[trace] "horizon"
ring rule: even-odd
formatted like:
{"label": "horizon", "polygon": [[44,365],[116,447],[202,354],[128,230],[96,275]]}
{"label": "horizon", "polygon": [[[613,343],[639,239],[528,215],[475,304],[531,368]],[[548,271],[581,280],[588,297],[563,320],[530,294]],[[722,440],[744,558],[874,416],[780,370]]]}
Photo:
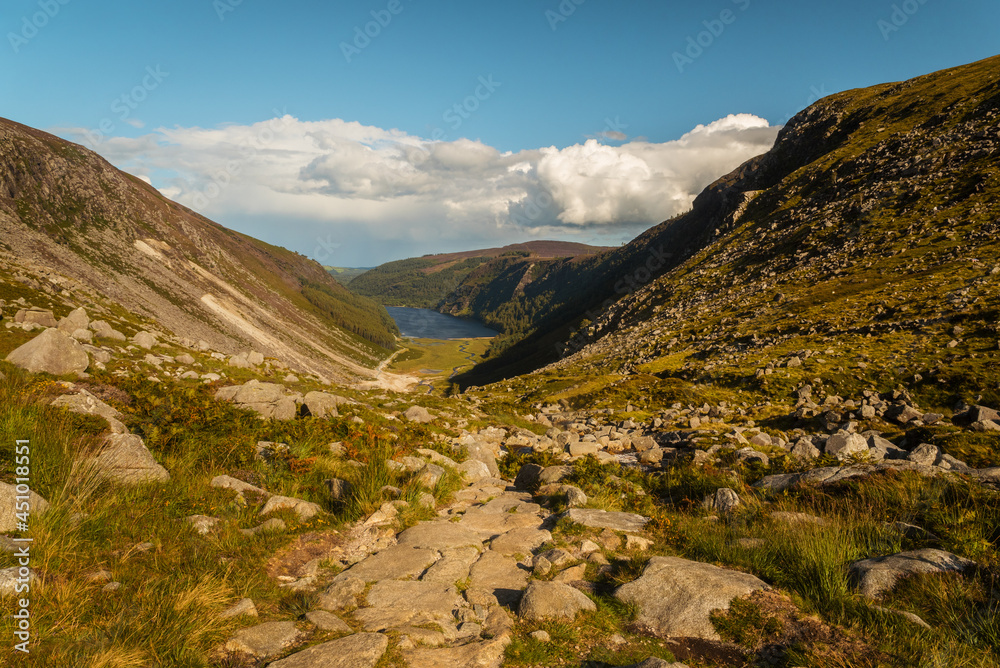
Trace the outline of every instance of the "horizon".
{"label": "horizon", "polygon": [[[276,8],[219,0],[137,8],[120,1],[86,9],[77,3],[16,0],[6,11],[7,66],[0,71],[0,87],[31,94],[8,94],[2,115],[81,144],[157,188],[164,195],[231,229],[301,253],[329,266],[364,267],[409,257],[491,248],[541,239],[614,247],[686,209],[705,186],[769,148],[788,118],[826,95],[956,67],[1000,53],[1000,38],[994,32],[1000,7],[982,0],[947,5],[920,0],[816,7],[729,0],[712,7],[667,7],[650,1],[611,7],[581,0],[465,6],[453,1],[426,8],[394,0],[331,7],[307,0]],[[430,41],[450,44],[451,50],[426,49]]]}

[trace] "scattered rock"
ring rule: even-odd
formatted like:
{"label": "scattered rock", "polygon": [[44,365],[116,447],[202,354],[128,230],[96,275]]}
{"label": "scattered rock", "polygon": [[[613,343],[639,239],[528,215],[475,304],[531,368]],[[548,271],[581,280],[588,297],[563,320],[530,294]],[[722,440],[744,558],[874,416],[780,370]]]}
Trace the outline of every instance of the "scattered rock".
{"label": "scattered rock", "polygon": [[706,497],[703,502],[703,507],[707,510],[728,513],[740,505],[740,500],[738,494],[730,488],[721,488],[716,490],[715,494]]}
{"label": "scattered rock", "polygon": [[432,422],[435,418],[427,409],[421,406],[416,405],[412,406],[404,412],[404,416],[410,421],[420,423],[427,423]]}
{"label": "scattered rock", "polygon": [[132,342],[138,347],[149,350],[153,348],[157,343],[156,337],[152,334],[146,331],[140,331],[132,337]]}
{"label": "scattered rock", "polygon": [[288,508],[293,509],[296,513],[301,521],[306,521],[315,515],[322,509],[318,504],[300,499],[291,497],[279,496],[271,496],[258,515],[265,515],[278,510]]}
{"label": "scattered rock", "polygon": [[251,598],[244,598],[237,603],[219,614],[219,619],[226,619],[239,616],[243,616],[258,617],[258,612]]}

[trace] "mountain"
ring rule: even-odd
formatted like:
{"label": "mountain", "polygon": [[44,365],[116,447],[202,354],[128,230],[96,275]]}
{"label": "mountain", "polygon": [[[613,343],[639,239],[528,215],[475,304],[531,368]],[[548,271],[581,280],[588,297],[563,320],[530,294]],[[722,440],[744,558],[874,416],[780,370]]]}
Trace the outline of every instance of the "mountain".
{"label": "mountain", "polygon": [[339,282],[345,286],[349,284],[353,279],[362,274],[374,268],[372,267],[352,268],[324,266],[324,269]]}
{"label": "mountain", "polygon": [[480,384],[523,373],[569,357],[552,368],[587,373],[654,373],[658,378],[739,387],[771,383],[772,369],[784,359],[856,343],[851,359],[839,358],[834,368],[843,379],[897,383],[919,376],[929,392],[996,394],[997,303],[1000,173],[995,158],[1000,147],[1000,57],[902,82],[849,91],[825,98],[791,119],[770,150],[713,183],[695,200],[692,211],[652,228],[630,244],[569,267],[554,266],[531,284],[513,305],[531,309],[532,291],[552,290],[548,306],[534,311],[534,333],[460,378],[464,383]]}
{"label": "mountain", "polygon": [[[603,248],[562,241],[534,241],[497,248],[424,256],[386,263],[359,276],[350,282],[352,292],[370,297],[385,305],[433,308],[459,288],[469,276],[495,259],[501,260],[498,266],[505,267],[508,258],[517,258],[532,266],[545,267],[562,258],[578,258],[600,253]],[[493,276],[496,268],[487,268],[476,274]],[[463,310],[450,307],[450,311]],[[478,312],[467,315],[479,316]]]}
{"label": "mountain", "polygon": [[106,319],[129,313],[148,319],[177,336],[204,341],[215,350],[232,353],[250,348],[279,359],[297,369],[336,379],[366,378],[395,345],[396,327],[384,308],[345,289],[318,264],[298,254],[231,231],[167,199],[147,183],[118,170],[92,152],[52,135],[0,118],[0,281],[65,296],[72,306],[96,301]]}

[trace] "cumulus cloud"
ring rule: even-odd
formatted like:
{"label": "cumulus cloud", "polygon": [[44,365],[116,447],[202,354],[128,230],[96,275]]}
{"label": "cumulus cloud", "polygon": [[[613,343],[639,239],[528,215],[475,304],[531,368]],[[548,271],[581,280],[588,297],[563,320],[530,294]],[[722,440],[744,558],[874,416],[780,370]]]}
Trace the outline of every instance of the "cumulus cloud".
{"label": "cumulus cloud", "polygon": [[[253,220],[254,232],[273,242],[277,234],[267,235],[268,220],[279,230],[285,245],[310,254],[317,230],[330,230],[344,237],[364,236],[369,243],[388,240],[426,242],[424,247],[411,246],[414,255],[450,247],[468,248],[480,243],[522,241],[529,238],[581,236],[625,240],[635,232],[685,210],[705,185],[772,146],[778,130],[756,116],[740,113],[695,128],[676,140],[660,143],[637,139],[610,146],[595,138],[566,148],[547,147],[506,153],[481,142],[465,139],[439,143],[406,133],[341,120],[303,121],[287,115],[250,125],[160,128],[136,138],[111,137],[94,148],[116,165],[155,184],[163,194],[227,225]],[[604,137],[625,141],[624,133]],[[72,138],[83,137],[64,130]]]}

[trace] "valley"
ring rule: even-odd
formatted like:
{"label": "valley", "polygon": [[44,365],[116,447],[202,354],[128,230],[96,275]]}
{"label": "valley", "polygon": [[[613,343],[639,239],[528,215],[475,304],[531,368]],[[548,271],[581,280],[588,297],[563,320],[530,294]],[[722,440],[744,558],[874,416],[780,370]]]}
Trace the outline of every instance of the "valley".
{"label": "valley", "polygon": [[[949,70],[825,97],[787,121],[772,148],[711,183],[686,211],[652,227],[621,248],[543,241],[389,262],[338,283],[327,268],[296,253],[235,233],[183,207],[80,146],[0,118],[0,461],[15,462],[22,444],[30,448],[30,471],[0,467],[0,636],[28,631],[6,611],[30,595],[30,656],[4,649],[6,665],[105,668],[511,668],[1000,667],[1000,215],[1000,56]],[[30,518],[17,519],[19,478],[30,478]],[[24,538],[31,538],[30,565],[17,559]]]}

